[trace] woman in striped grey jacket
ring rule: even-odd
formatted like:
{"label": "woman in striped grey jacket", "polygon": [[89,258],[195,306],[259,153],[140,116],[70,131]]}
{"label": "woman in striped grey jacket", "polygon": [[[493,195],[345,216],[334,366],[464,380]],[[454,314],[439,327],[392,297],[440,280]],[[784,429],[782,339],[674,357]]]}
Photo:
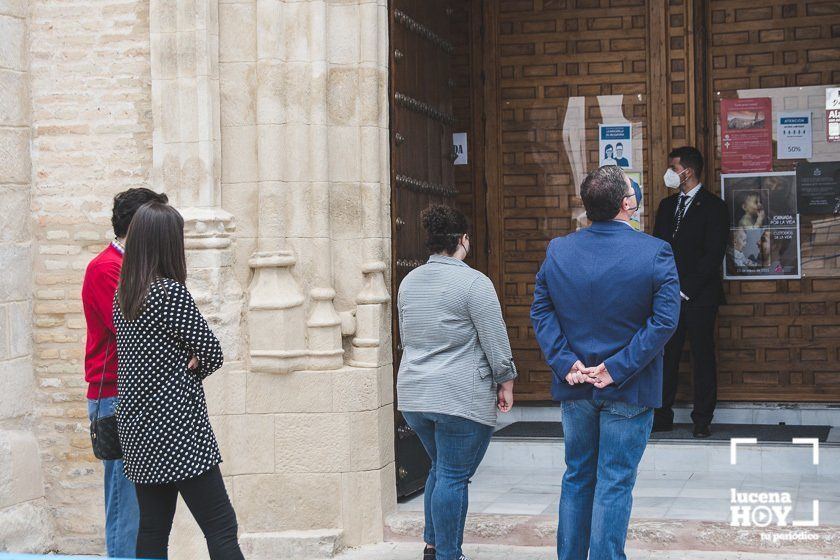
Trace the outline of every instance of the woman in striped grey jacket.
{"label": "woman in striped grey jacket", "polygon": [[490,278],[463,263],[470,247],[466,217],[458,210],[442,205],[433,205],[420,215],[427,234],[427,246],[432,253],[427,263],[410,272],[400,285],[398,299],[399,328],[403,351],[397,382],[398,408],[411,428],[417,433],[432,461],[425,489],[425,543],[424,560],[465,560],[461,547],[468,504],[468,483],[486,452],[496,421],[497,410],[508,412],[513,404],[513,381],[517,375],[498,298]]}

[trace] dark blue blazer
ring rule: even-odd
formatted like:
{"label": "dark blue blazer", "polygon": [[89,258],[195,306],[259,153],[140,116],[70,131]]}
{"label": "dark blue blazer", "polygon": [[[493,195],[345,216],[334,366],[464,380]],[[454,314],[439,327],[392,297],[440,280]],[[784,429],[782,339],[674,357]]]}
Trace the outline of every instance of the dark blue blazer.
{"label": "dark blue blazer", "polygon": [[[660,407],[662,397],[663,349],[677,327],[680,310],[680,287],[672,249],[667,242],[634,230],[624,221],[594,222],[589,228],[550,241],[544,261],[537,275],[531,317],[537,340],[553,372],[552,393],[553,400],[600,399],[625,402],[645,407]],[[577,360],[588,366],[596,366],[603,362],[615,382],[600,390],[589,384],[569,385],[564,379]]]}

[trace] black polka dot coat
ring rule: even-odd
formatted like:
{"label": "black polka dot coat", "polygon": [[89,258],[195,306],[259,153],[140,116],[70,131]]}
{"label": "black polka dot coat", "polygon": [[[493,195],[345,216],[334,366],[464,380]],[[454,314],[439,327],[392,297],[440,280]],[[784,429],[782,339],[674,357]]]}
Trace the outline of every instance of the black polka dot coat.
{"label": "black polka dot coat", "polygon": [[[221,455],[209,421],[202,380],[223,365],[223,354],[218,340],[199,311],[191,295],[184,285],[170,279],[160,279],[152,284],[141,315],[132,321],[125,320],[115,297],[113,317],[117,335],[119,400],[116,413],[119,437],[123,451],[126,478],[138,484],[164,484],[196,477],[221,462]],[[198,357],[201,367],[191,371],[187,366],[192,356]]]}

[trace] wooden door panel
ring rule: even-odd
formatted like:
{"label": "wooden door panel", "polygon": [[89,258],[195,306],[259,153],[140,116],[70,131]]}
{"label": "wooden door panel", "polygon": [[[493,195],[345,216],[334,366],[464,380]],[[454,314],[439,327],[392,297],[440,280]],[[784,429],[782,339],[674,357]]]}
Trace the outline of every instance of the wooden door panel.
{"label": "wooden door panel", "polygon": [[[721,308],[718,324],[719,370],[719,397],[728,400],[836,401],[840,398],[840,278],[811,277],[807,270],[802,280],[725,282],[729,304]],[[707,88],[701,93],[708,108],[704,125],[708,132],[700,140],[706,142],[707,184],[718,193],[720,186],[720,137],[715,133],[720,99],[739,97],[739,90],[840,84],[840,9],[837,3],[818,0],[781,1],[767,0],[759,5],[748,0],[710,0],[704,4],[706,54],[705,67]],[[773,160],[774,171],[792,170],[794,160]],[[683,392],[687,397],[691,366],[683,362]],[[803,241],[810,235],[810,221],[803,215],[801,231]],[[815,110],[814,119],[824,119],[823,115]]]}
{"label": "wooden door panel", "polygon": [[[829,84],[840,82],[840,12],[825,0],[772,0],[759,6],[749,0],[671,0],[667,3],[639,0],[618,3],[605,0],[499,0],[485,18],[492,33],[484,69],[493,74],[485,94],[487,99],[488,219],[490,247],[488,270],[499,288],[512,343],[522,375],[517,390],[522,399],[546,400],[551,376],[534,341],[528,313],[533,290],[533,280],[549,240],[580,228],[581,203],[574,188],[583,177],[563,147],[565,121],[573,103],[583,100],[582,119],[587,150],[581,161],[587,172],[597,166],[597,125],[603,118],[597,97],[622,94],[622,115],[643,127],[643,171],[646,230],[650,231],[659,201],[668,194],[661,181],[670,149],[690,143],[699,147],[708,160],[705,185],[719,193],[719,140],[716,129],[719,98],[738,96],[737,90]],[[840,279],[807,277],[800,281],[731,282],[727,286],[731,305],[721,308],[718,329],[720,379],[719,390],[721,400],[837,400],[840,389],[840,319]],[[680,400],[691,399],[691,373],[686,351],[681,369]],[[791,170],[791,162],[775,161],[775,170]]]}
{"label": "wooden door panel", "polygon": [[[425,262],[428,257],[419,215],[432,202],[453,203],[456,194],[452,161],[452,129],[454,122],[450,82],[451,64],[454,48],[449,37],[451,13],[445,0],[392,0],[390,6],[390,36],[391,60],[390,97],[392,216],[392,291],[396,295],[402,280],[408,272]],[[406,424],[399,413],[395,413],[397,490],[400,497],[422,489],[428,472],[429,461],[416,435]],[[398,325],[398,312],[395,305],[393,316],[395,371],[396,376],[401,356]]]}
{"label": "wooden door panel", "polygon": [[[638,124],[644,144],[636,157],[648,162],[648,125],[649,97],[647,37],[649,33],[647,1],[629,0],[618,6],[608,0],[566,2],[501,0],[495,18],[495,52],[498,99],[492,114],[497,123],[494,137],[487,140],[498,152],[498,172],[491,187],[498,191],[489,227],[495,231],[496,250],[489,269],[499,288],[511,342],[520,375],[517,385],[518,397],[525,400],[548,400],[552,375],[535,340],[529,316],[535,278],[550,239],[573,232],[586,222],[577,187],[587,171],[598,166],[597,123],[606,122],[597,96],[622,96],[620,111],[625,118]],[[584,126],[575,128],[586,144],[568,144],[571,118],[580,114]],[[568,151],[584,145],[580,152],[582,160],[577,165]],[[636,166],[649,177],[649,165]],[[650,205],[648,201],[646,221],[650,223]]]}

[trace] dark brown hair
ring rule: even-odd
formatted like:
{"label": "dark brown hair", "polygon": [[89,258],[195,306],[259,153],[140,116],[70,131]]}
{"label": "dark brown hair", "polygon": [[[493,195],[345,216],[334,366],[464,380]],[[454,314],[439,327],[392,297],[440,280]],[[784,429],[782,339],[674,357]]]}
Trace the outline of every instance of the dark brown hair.
{"label": "dark brown hair", "polygon": [[699,150],[691,146],[684,146],[672,150],[668,155],[669,158],[679,158],[681,167],[692,169],[695,177],[699,180],[704,167],[704,161],[702,155]]}
{"label": "dark brown hair", "polygon": [[452,255],[457,249],[461,237],[468,232],[468,225],[467,220],[463,213],[456,209],[442,204],[435,204],[430,206],[421,213],[422,224],[427,233],[426,245],[429,250],[434,253],[444,252],[448,255]]}
{"label": "dark brown hair", "polygon": [[169,205],[158,202],[149,202],[140,207],[132,219],[128,232],[125,247],[125,253],[118,288],[118,303],[124,317],[130,321],[135,319],[142,313],[146,297],[153,282],[161,278],[169,278],[183,284],[186,280],[186,267],[183,236],[184,222],[179,212]]}
{"label": "dark brown hair", "polygon": [[149,189],[140,187],[142,188],[132,188],[119,193],[114,197],[112,215],[111,221],[115,236],[119,238],[125,237],[132,219],[137,210],[146,203],[154,201],[162,203],[168,203],[167,195],[163,193],[157,193]]}

